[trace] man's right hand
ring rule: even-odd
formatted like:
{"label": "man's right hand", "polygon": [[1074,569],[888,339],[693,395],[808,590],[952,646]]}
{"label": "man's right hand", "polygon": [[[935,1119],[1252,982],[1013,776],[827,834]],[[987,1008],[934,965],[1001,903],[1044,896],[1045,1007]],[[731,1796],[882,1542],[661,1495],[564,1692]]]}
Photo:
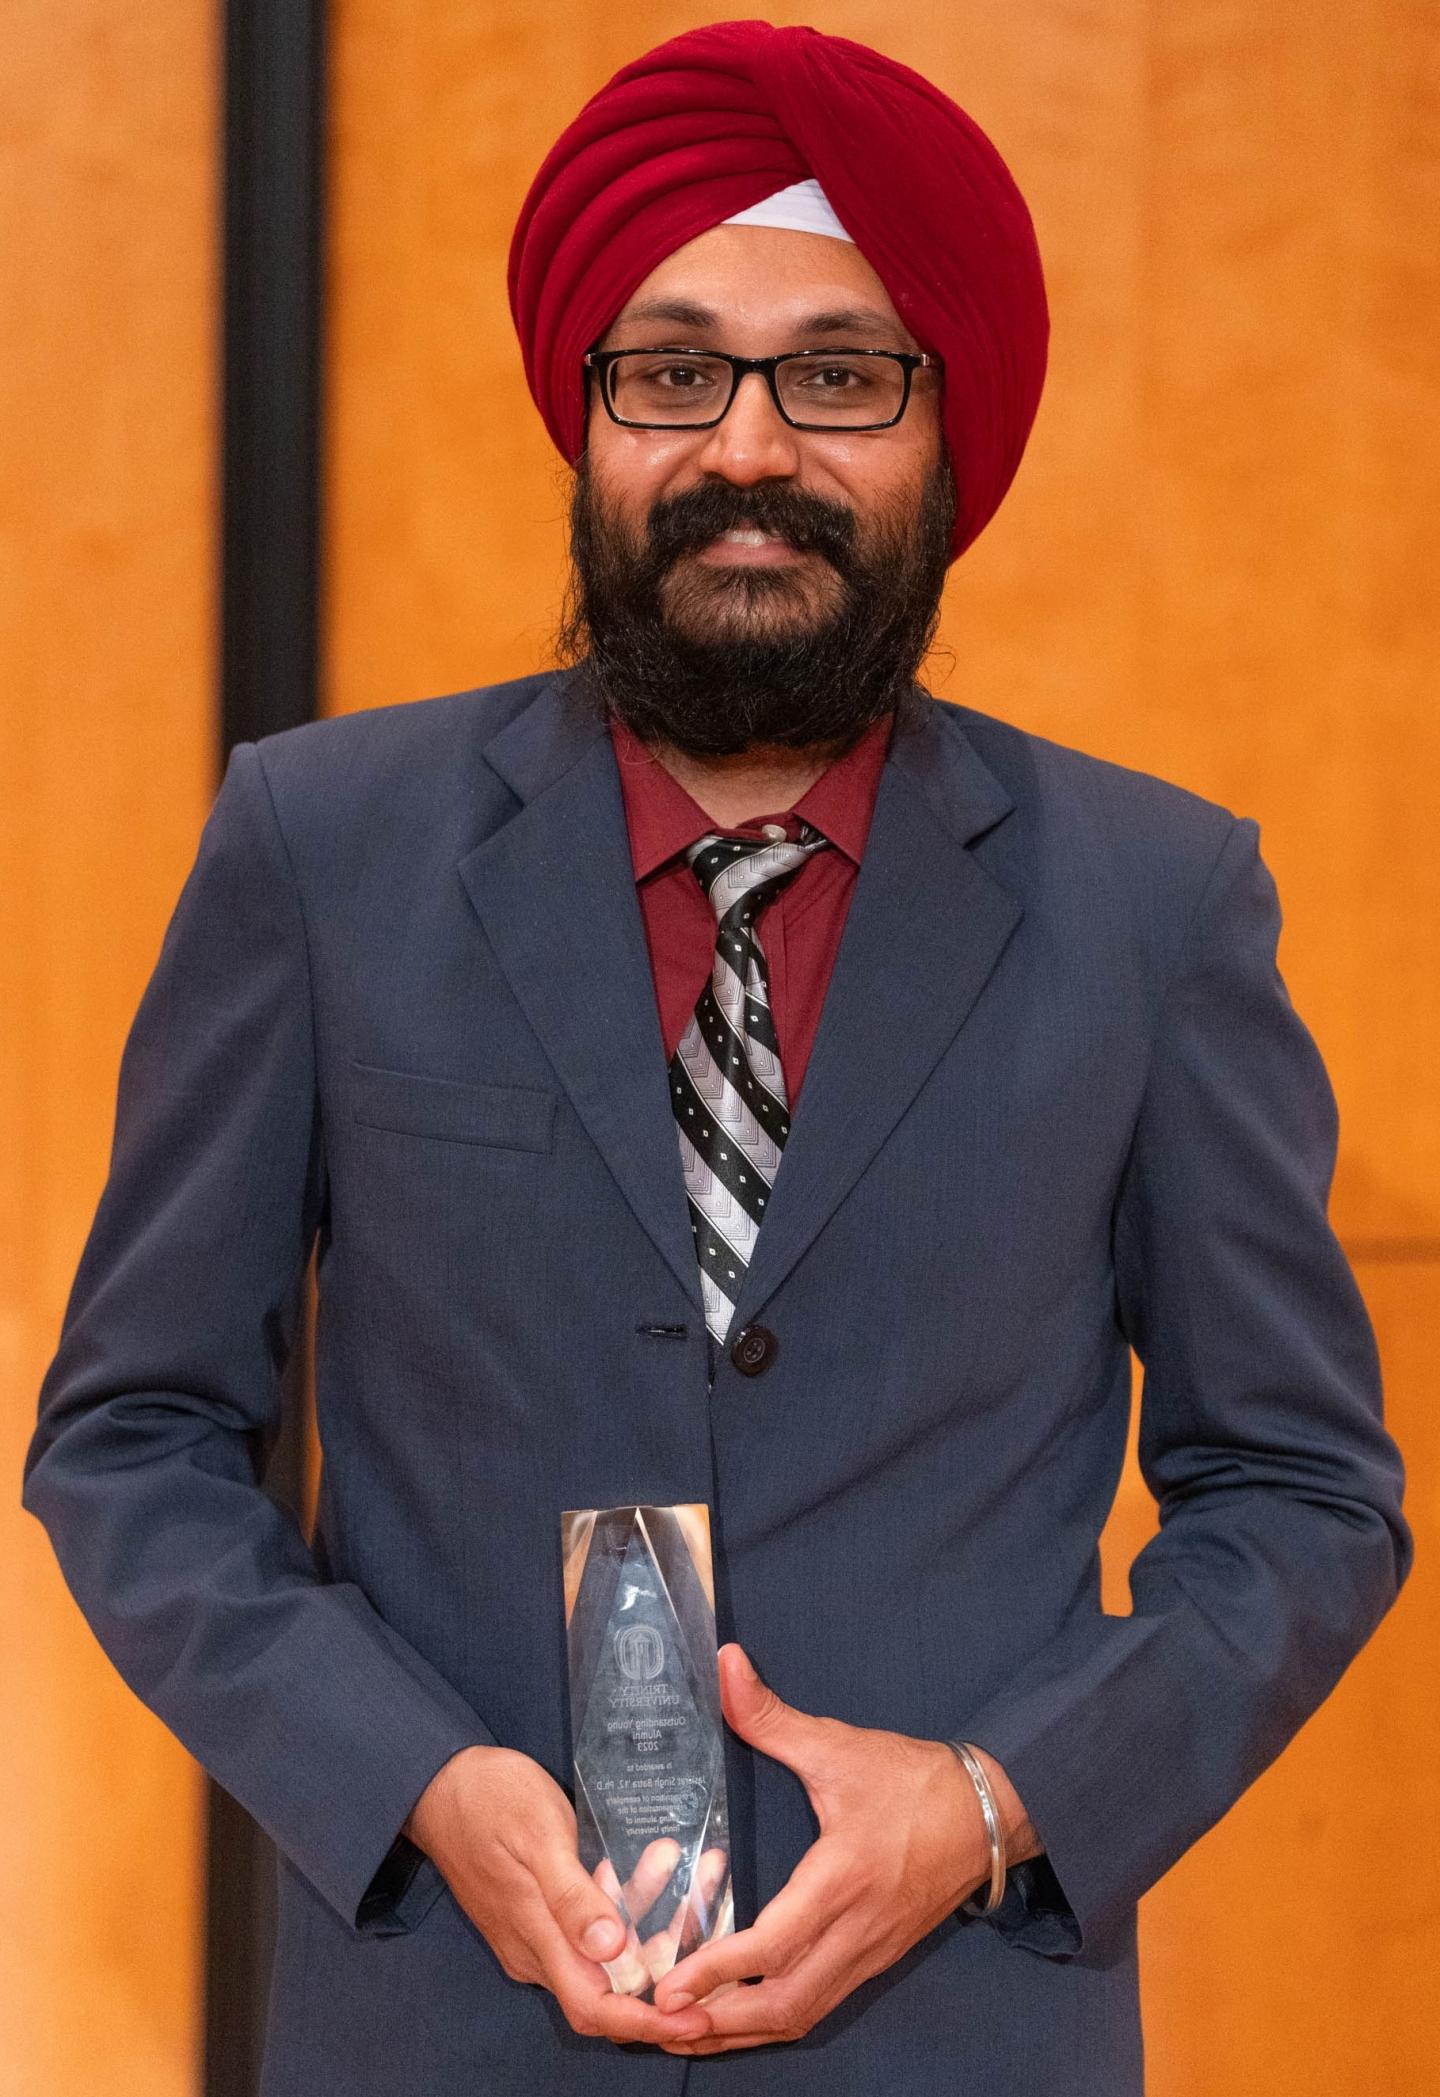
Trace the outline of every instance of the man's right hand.
{"label": "man's right hand", "polygon": [[625,1949],[628,1935],[617,1908],[579,1863],[575,1812],[563,1789],[530,1757],[507,1749],[476,1746],[464,1749],[443,1766],[412,1809],[402,1831],[436,1863],[462,1909],[481,1932],[508,1977],[549,1988],[575,2032],[622,2042],[670,2043],[706,2036],[710,2020],[699,2007],[667,2014],[632,1997],[615,1993],[600,1961],[617,1958]]}

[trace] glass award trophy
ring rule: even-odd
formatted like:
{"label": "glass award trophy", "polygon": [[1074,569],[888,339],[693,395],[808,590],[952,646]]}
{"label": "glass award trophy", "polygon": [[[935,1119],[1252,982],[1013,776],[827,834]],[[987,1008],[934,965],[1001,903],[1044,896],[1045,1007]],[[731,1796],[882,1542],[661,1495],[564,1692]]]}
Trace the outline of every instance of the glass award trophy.
{"label": "glass award trophy", "polygon": [[615,1991],[650,2000],[655,1985],[683,1955],[734,1928],[708,1507],[698,1504],[666,1507],[634,1506],[564,1512],[562,1526],[575,1805],[580,1859],[619,1910],[627,1928],[626,1948],[604,1966]]}

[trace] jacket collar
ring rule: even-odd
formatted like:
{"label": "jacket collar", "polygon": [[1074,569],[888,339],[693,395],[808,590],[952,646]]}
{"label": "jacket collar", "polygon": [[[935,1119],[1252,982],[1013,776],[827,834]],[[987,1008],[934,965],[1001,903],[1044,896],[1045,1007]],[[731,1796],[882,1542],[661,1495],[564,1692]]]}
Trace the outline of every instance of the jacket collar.
{"label": "jacket collar", "polygon": [[[757,1317],[875,1154],[964,1023],[1021,916],[1020,903],[983,868],[969,848],[1012,811],[1012,799],[980,758],[952,708],[927,696],[917,723],[896,728],[882,771],[864,854],[787,1146],[736,1311],[735,1330]],[[579,1117],[633,1210],[699,1314],[702,1304],[657,1011],[614,749],[605,723],[568,671],[557,673],[483,748],[484,761],[520,804],[513,814],[459,861],[458,872],[486,934]]]}

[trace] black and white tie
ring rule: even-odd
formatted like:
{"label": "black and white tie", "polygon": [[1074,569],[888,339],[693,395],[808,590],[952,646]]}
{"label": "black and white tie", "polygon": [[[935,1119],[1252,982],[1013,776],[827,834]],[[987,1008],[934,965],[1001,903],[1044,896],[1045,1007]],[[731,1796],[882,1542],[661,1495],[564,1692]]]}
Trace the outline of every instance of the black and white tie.
{"label": "black and white tie", "polygon": [[830,841],[803,822],[798,841],[756,842],[709,832],[684,854],[717,914],[717,940],[711,978],[704,987],[670,1064],[671,1091],[709,1335],[723,1346],[789,1129],[789,1107],[769,998],[768,970],[756,923],[761,911],[798,873],[807,858]]}

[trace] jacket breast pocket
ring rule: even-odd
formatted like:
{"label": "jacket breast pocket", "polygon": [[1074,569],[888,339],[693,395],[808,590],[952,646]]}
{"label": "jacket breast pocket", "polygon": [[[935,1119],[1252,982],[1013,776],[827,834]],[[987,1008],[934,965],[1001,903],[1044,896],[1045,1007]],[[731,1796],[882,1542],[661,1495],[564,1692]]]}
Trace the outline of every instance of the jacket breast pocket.
{"label": "jacket breast pocket", "polygon": [[547,1089],[507,1083],[463,1082],[368,1065],[351,1059],[349,1081],[352,1121],[362,1127],[453,1142],[541,1152],[550,1150],[552,1142],[555,1095]]}

